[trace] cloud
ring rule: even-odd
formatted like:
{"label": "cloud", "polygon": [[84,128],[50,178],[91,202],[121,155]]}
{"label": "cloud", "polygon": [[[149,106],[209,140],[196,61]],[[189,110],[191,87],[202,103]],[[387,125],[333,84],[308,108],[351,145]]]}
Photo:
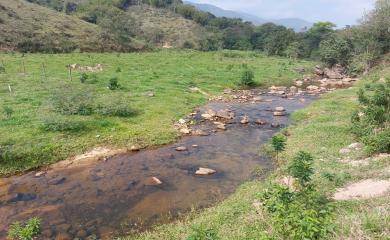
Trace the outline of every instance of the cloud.
{"label": "cloud", "polygon": [[374,7],[375,0],[188,0],[195,2],[212,4],[225,9],[250,13],[265,18],[302,18],[313,22],[322,21],[331,21],[340,26],[355,24],[363,15]]}

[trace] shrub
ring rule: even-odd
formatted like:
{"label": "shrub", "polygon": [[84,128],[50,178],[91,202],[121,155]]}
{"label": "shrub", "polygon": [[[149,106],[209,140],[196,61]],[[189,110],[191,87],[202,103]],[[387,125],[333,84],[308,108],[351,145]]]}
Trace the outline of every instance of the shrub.
{"label": "shrub", "polygon": [[291,192],[288,187],[275,184],[268,188],[264,191],[261,199],[264,207],[271,215],[273,226],[276,231],[284,238],[281,239],[292,239],[296,240],[307,239],[327,239],[326,237],[330,232],[332,224],[332,208],[328,205],[325,197],[314,189],[313,188],[307,189],[301,192]]}
{"label": "shrub", "polygon": [[362,141],[367,147],[367,148],[370,153],[385,152],[390,152],[390,82],[389,78],[385,83],[379,83],[367,85],[365,89],[360,89],[358,93],[358,99],[361,107],[352,116],[352,130]]}
{"label": "shrub", "polygon": [[313,158],[310,154],[306,152],[300,151],[293,159],[293,160],[289,167],[289,171],[292,177],[296,178],[301,186],[305,186],[311,181],[311,177],[314,172],[313,166]]}
{"label": "shrub", "polygon": [[216,240],[220,239],[218,236],[216,231],[211,228],[208,228],[204,226],[201,225],[191,226],[192,232],[192,234],[186,238],[188,239],[186,240]]}
{"label": "shrub", "polygon": [[245,69],[242,74],[240,82],[240,85],[246,87],[254,86],[255,84],[254,78],[254,74],[253,70],[247,69]]}
{"label": "shrub", "polygon": [[16,222],[12,224],[8,232],[8,238],[14,240],[32,240],[36,238],[40,233],[41,229],[41,223],[40,219],[36,218],[31,218],[24,224],[19,223],[21,222]]}
{"label": "shrub", "polygon": [[11,107],[7,106],[3,106],[3,111],[4,115],[8,118],[10,118],[14,112],[14,111]]}
{"label": "shrub", "polygon": [[271,215],[273,226],[277,233],[281,235],[283,239],[325,239],[331,230],[332,222],[332,209],[328,204],[326,197],[316,189],[315,185],[311,183],[311,177],[314,172],[312,165],[313,159],[310,154],[300,151],[294,158],[289,168],[289,172],[297,181],[301,185],[297,190],[292,190],[287,186],[283,186],[279,184],[273,184],[262,193],[261,200],[264,207]]}
{"label": "shrub", "polygon": [[119,82],[117,77],[114,77],[110,79],[108,84],[108,88],[111,90],[115,90],[119,88],[120,87]]}
{"label": "shrub", "polygon": [[88,79],[89,78],[88,74],[84,73],[82,73],[82,75],[80,77],[80,81],[81,83],[85,83]]}
{"label": "shrub", "polygon": [[348,42],[339,36],[337,35],[332,35],[332,36],[325,40],[321,42],[320,47],[320,52],[321,60],[325,63],[330,66],[333,66],[337,64],[340,64],[344,66],[347,66],[350,61],[352,54],[352,48],[349,42]]}
{"label": "shrub", "polygon": [[276,153],[277,158],[277,162],[279,159],[278,157],[281,152],[285,150],[286,140],[286,138],[282,135],[275,135],[272,137],[271,144],[273,149]]}
{"label": "shrub", "polygon": [[93,114],[94,110],[94,95],[90,93],[86,93],[78,91],[73,92],[71,89],[67,91],[57,92],[51,99],[54,110],[62,114],[67,115],[89,115]]}
{"label": "shrub", "polygon": [[44,120],[42,125],[41,127],[44,131],[59,132],[78,132],[82,131],[86,129],[86,125],[82,122],[78,121],[73,121],[60,118],[49,118]]}
{"label": "shrub", "polygon": [[5,66],[2,64],[0,64],[0,73],[5,73],[6,71]]}
{"label": "shrub", "polygon": [[129,106],[129,104],[121,100],[117,100],[117,101],[106,103],[102,105],[99,106],[98,111],[99,114],[107,116],[127,117],[130,117],[135,115],[138,113],[134,109]]}

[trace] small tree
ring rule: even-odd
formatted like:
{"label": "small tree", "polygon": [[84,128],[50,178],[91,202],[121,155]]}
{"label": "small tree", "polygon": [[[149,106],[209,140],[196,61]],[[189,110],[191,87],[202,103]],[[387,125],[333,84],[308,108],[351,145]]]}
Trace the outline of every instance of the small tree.
{"label": "small tree", "polygon": [[311,176],[312,176],[314,172],[313,163],[313,157],[309,153],[302,151],[301,151],[297,153],[297,154],[293,159],[293,160],[289,167],[289,171],[292,177],[296,178],[298,182],[302,188],[306,187],[310,182],[311,180]]}
{"label": "small tree", "polygon": [[276,135],[272,137],[272,141],[271,144],[276,154],[276,159],[278,163],[279,161],[279,154],[285,150],[286,142],[286,140],[284,136],[280,135]]}
{"label": "small tree", "polygon": [[349,42],[344,39],[338,35],[334,34],[327,39],[321,42],[320,47],[320,52],[321,60],[328,65],[331,66],[338,64],[340,64],[344,66],[347,66],[350,61],[352,54],[352,47]]}

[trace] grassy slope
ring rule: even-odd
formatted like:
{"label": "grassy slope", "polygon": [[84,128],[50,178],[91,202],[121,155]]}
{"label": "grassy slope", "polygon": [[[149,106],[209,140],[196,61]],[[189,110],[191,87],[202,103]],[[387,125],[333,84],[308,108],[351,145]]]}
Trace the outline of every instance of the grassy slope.
{"label": "grassy slope", "polygon": [[[299,75],[294,69],[300,66],[314,66],[312,62],[301,61],[289,64],[289,60],[281,58],[272,58],[247,52],[216,52],[176,51],[160,51],[151,53],[113,54],[93,54],[37,55],[4,54],[0,55],[0,62],[4,62],[7,73],[0,74],[0,146],[10,148],[12,153],[20,155],[18,161],[4,161],[0,163],[0,175],[25,170],[50,163],[80,153],[98,145],[129,147],[136,143],[145,146],[164,144],[174,141],[177,135],[172,123],[190,112],[196,106],[206,103],[206,97],[198,93],[192,93],[188,88],[196,86],[207,92],[214,93],[220,92],[227,87],[234,87],[239,79],[243,70],[243,63],[255,69],[256,81],[265,86],[273,84],[287,84]],[[87,116],[61,116],[50,109],[52,94],[68,88],[94,93],[96,102],[114,102],[118,98],[128,102],[141,113],[131,118],[105,117],[99,115]],[[87,124],[89,130],[77,133],[46,132],[40,129],[43,121],[53,115],[64,119],[81,121]],[[74,73],[72,83],[68,77],[68,71],[64,65],[78,63],[82,65],[93,65],[100,63],[104,65],[104,71],[97,74],[97,82],[93,84],[82,84],[79,79],[80,73]],[[113,77],[118,77],[122,89],[114,91],[107,90],[108,80]],[[11,117],[7,118],[3,111],[5,105],[15,110]],[[46,67],[46,78],[42,71],[42,62]],[[144,96],[151,91],[155,93],[155,97]],[[26,75],[23,74],[23,61],[26,68]],[[8,84],[13,90],[11,95],[8,90]],[[116,72],[119,66],[122,72]]]}
{"label": "grassy slope", "polygon": [[136,19],[145,35],[152,36],[156,33],[162,33],[162,43],[168,43],[172,46],[177,48],[182,47],[185,41],[195,44],[195,46],[198,46],[201,39],[207,34],[205,29],[194,21],[186,19],[178,15],[167,9],[157,8],[151,7],[147,5],[142,5],[138,6],[133,6],[129,7],[128,12]]}
{"label": "grassy slope", "polygon": [[[5,1],[0,1],[0,27],[2,31],[0,33],[0,50],[14,50],[19,42],[28,40],[32,35],[37,39],[41,39],[42,37],[56,39],[57,44],[61,39],[65,39],[72,43],[77,45],[82,51],[92,51],[100,48],[98,44],[102,44],[98,39],[100,31],[100,27],[94,24],[87,23],[76,16],[78,15],[70,16],[46,7],[35,4],[23,0]],[[195,22],[184,18],[167,9],[156,8],[146,5],[132,6],[128,9],[128,13],[135,18],[140,26],[141,33],[136,39],[153,39],[157,35],[162,35],[161,44],[166,42],[175,48],[183,47],[184,42],[188,41],[198,46],[200,41],[207,34],[205,29]]]}
{"label": "grassy slope", "polygon": [[[316,174],[315,181],[320,185],[322,190],[330,194],[338,187],[361,179],[372,178],[389,178],[390,159],[374,162],[364,167],[352,167],[339,161],[346,157],[339,154],[340,149],[356,141],[354,137],[350,132],[350,117],[357,105],[356,93],[358,88],[369,80],[365,79],[350,89],[339,90],[325,95],[306,109],[294,114],[295,124],[287,130],[291,135],[288,139],[288,144],[284,159],[289,159],[299,150],[305,150],[311,152],[316,158]],[[254,239],[262,239],[266,236],[272,235],[277,239],[281,239],[273,231],[269,217],[260,209],[256,210],[252,204],[267,184],[263,182],[253,181],[243,185],[229,198],[216,206],[191,215],[182,220],[170,225],[160,226],[155,231],[146,233],[137,237],[131,236],[127,239],[140,239],[144,240],[159,239],[185,239],[193,232],[192,228],[209,229],[216,231],[221,239],[231,240]],[[390,219],[390,205],[389,201],[390,193],[385,196],[369,200],[355,201],[335,202],[335,233],[328,239],[388,239],[390,228],[388,224]],[[390,76],[390,68],[377,72],[373,75]],[[364,151],[350,155],[351,159],[364,157]],[[283,170],[278,169],[268,180],[275,179]],[[323,176],[333,175],[334,179],[331,181]]]}
{"label": "grassy slope", "polygon": [[19,41],[23,39],[25,40],[29,34],[39,37],[42,36],[47,36],[55,34],[63,34],[72,42],[78,44],[80,49],[89,49],[91,44],[96,44],[99,28],[95,25],[82,21],[75,17],[68,16],[53,10],[21,0],[14,0],[10,1],[6,0],[0,0],[0,50],[10,50],[14,49]]}

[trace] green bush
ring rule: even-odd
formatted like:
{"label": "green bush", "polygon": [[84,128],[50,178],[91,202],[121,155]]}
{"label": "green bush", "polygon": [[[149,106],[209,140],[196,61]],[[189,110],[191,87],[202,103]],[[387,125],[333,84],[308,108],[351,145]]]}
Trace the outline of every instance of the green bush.
{"label": "green bush", "polygon": [[284,239],[302,240],[303,239],[325,239],[331,230],[333,218],[332,217],[332,209],[329,205],[325,195],[324,195],[317,190],[315,185],[311,183],[311,177],[314,172],[312,165],[313,159],[310,154],[303,152],[299,152],[292,161],[289,168],[289,172],[299,184],[298,189],[291,189],[287,186],[283,186],[279,184],[273,184],[262,193],[261,200],[264,207],[271,215],[273,227],[280,236]]}
{"label": "green bush", "polygon": [[116,101],[110,102],[103,104],[98,107],[98,113],[102,115],[108,116],[127,117],[131,117],[137,114],[137,111],[130,107],[128,103],[123,101],[124,100],[118,100]]}
{"label": "green bush", "polygon": [[2,111],[4,115],[8,118],[12,118],[11,117],[14,112],[14,111],[11,107],[7,106],[3,106],[3,110]]}
{"label": "green bush", "polygon": [[63,119],[61,118],[57,118],[53,117],[55,118],[49,118],[44,120],[41,127],[43,131],[58,132],[78,132],[82,131],[86,129],[86,124],[82,122]]}
{"label": "green bush", "polygon": [[62,114],[67,115],[89,115],[93,114],[94,110],[94,95],[90,93],[86,92],[87,93],[76,90],[68,90],[66,91],[57,92],[52,98],[51,101],[54,110]]}
{"label": "green bush", "polygon": [[80,81],[81,83],[85,83],[88,79],[89,78],[88,74],[84,73],[82,73],[82,75],[80,77]]}
{"label": "green bush", "polygon": [[349,42],[345,40],[341,37],[338,35],[334,34],[327,39],[321,42],[320,47],[320,52],[321,60],[325,63],[330,66],[333,66],[337,64],[342,64],[340,65],[346,66],[349,64],[352,54],[352,47]]}
{"label": "green bush", "polygon": [[41,229],[41,223],[40,219],[36,218],[31,218],[24,224],[19,223],[21,222],[16,222],[12,224],[8,232],[8,234],[7,238],[13,240],[31,240],[36,239],[36,237],[40,235]]}
{"label": "green bush", "polygon": [[279,154],[283,151],[285,150],[286,142],[286,138],[282,135],[274,135],[272,138],[271,143],[272,147],[276,154],[277,160],[278,162],[279,158]]}
{"label": "green bush", "polygon": [[313,162],[313,157],[309,153],[302,151],[300,151],[293,159],[293,160],[289,167],[289,171],[292,177],[296,178],[301,186],[303,187],[310,183],[312,174],[314,173]]}
{"label": "green bush", "polygon": [[2,64],[0,64],[0,73],[5,73],[6,71],[5,66]]}
{"label": "green bush", "polygon": [[371,153],[386,152],[390,152],[390,81],[389,79],[384,83],[380,83],[370,84],[365,87],[360,89],[358,93],[358,99],[361,107],[352,116],[352,130],[362,141],[367,147],[368,151]]}
{"label": "green bush", "polygon": [[187,237],[187,240],[216,240],[220,239],[217,234],[217,233],[214,229],[205,227],[201,225],[191,226],[192,231],[191,235]]}
{"label": "green bush", "polygon": [[255,84],[254,78],[254,74],[253,70],[249,69],[245,69],[242,74],[240,82],[240,86],[249,87],[254,86]]}
{"label": "green bush", "polygon": [[108,88],[111,90],[115,90],[119,88],[120,87],[118,78],[116,77],[114,77],[110,79],[108,84]]}

